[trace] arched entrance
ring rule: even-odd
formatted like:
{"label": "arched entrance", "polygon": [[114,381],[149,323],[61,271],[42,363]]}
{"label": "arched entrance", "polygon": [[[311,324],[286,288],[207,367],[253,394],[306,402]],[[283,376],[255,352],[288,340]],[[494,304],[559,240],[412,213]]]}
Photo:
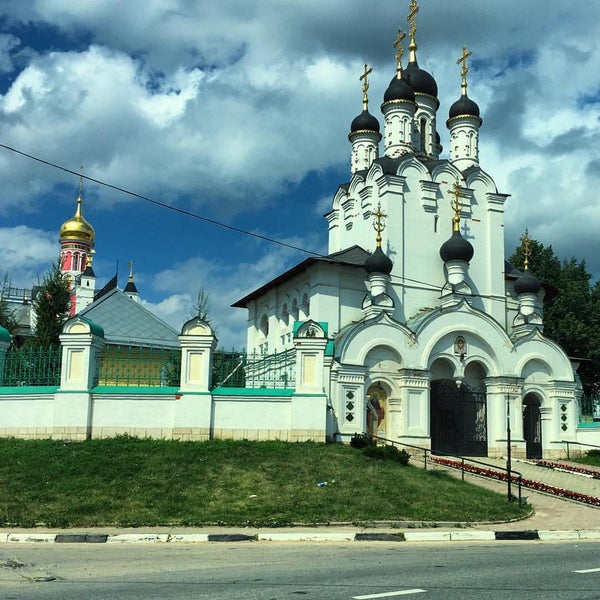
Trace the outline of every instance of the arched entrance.
{"label": "arched entrance", "polygon": [[366,428],[368,434],[386,438],[387,395],[386,391],[380,383],[378,383],[370,386],[367,392],[366,403]]}
{"label": "arched entrance", "polygon": [[541,402],[540,398],[536,394],[530,393],[525,396],[523,403],[523,433],[526,444],[526,458],[535,459],[542,459],[542,437],[541,414],[540,410]]}
{"label": "arched entrance", "polygon": [[487,433],[486,400],[485,392],[478,392],[473,390],[468,383],[463,382],[458,386],[456,381],[450,379],[432,380],[430,394],[430,424],[431,446],[432,451],[444,454],[450,454],[470,456],[487,456]]}

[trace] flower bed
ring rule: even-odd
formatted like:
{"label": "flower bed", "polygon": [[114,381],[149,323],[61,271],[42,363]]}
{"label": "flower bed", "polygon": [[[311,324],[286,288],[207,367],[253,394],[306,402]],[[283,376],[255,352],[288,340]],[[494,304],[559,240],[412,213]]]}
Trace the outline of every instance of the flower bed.
{"label": "flower bed", "polygon": [[576,474],[586,475],[596,479],[600,479],[600,471],[568,464],[559,463],[545,460],[540,460],[535,463],[539,466],[554,469],[558,469]]}
{"label": "flower bed", "polygon": [[[527,479],[520,478],[521,485],[527,488],[595,506],[600,506],[600,498],[572,491]],[[459,469],[464,468],[465,471],[482,476],[500,480],[507,481],[508,475],[506,472],[495,470],[491,468],[486,468],[468,464],[463,464],[458,461],[432,456],[430,460],[446,467]],[[516,475],[511,475],[511,481],[518,483],[519,479]]]}

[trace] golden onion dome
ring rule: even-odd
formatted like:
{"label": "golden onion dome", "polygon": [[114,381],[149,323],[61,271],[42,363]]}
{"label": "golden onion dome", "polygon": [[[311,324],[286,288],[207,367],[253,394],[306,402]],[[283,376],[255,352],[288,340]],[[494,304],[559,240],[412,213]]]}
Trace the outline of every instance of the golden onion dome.
{"label": "golden onion dome", "polygon": [[75,240],[85,241],[93,245],[95,237],[95,231],[89,222],[82,216],[81,211],[82,199],[80,194],[77,200],[77,209],[75,215],[70,219],[64,222],[60,229],[60,241]]}

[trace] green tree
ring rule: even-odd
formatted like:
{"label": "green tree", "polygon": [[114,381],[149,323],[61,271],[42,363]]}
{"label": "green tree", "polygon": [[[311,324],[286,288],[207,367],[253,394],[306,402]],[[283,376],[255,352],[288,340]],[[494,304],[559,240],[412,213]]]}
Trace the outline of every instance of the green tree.
{"label": "green tree", "polygon": [[69,314],[70,306],[70,295],[68,283],[57,262],[52,265],[37,290],[33,299],[33,308],[36,320],[34,337],[32,341],[36,346],[46,348],[59,344],[59,337],[63,325]]}
{"label": "green tree", "polygon": [[[542,282],[550,285],[544,304],[544,332],[546,336],[555,341],[564,349],[568,356],[585,359],[581,364],[578,372],[586,394],[595,395],[600,391],[600,287],[598,283],[591,285],[592,276],[587,270],[585,261],[574,258],[561,261],[554,253],[552,246],[546,246],[535,240],[531,240],[531,255],[529,259],[529,270]],[[509,260],[516,268],[523,269],[524,264],[522,247],[518,247]]]}

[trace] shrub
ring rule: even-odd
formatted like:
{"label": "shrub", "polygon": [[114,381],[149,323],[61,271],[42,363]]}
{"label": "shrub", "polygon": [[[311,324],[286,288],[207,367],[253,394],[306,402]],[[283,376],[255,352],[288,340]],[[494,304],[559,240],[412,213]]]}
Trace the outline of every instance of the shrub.
{"label": "shrub", "polygon": [[364,447],[363,453],[370,458],[381,460],[391,460],[403,465],[407,465],[409,461],[410,455],[406,450],[402,449],[401,450],[392,445],[379,446],[373,445]]}
{"label": "shrub", "polygon": [[587,451],[586,455],[590,457],[593,457],[600,458],[600,449],[593,449],[588,451]]}
{"label": "shrub", "polygon": [[372,446],[375,447],[376,445],[374,440],[367,434],[361,434],[355,433],[349,442],[352,448],[360,449]]}

